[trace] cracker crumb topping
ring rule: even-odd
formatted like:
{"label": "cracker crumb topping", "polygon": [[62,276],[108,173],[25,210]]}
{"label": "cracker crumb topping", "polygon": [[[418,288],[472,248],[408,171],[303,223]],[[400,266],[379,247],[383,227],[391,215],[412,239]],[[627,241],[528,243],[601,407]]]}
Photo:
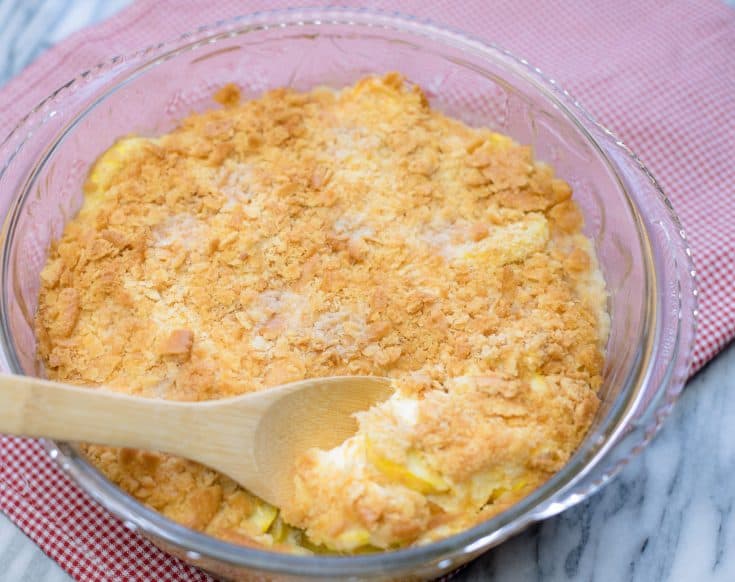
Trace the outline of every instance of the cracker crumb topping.
{"label": "cracker crumb topping", "polygon": [[560,469],[584,437],[597,410],[608,322],[604,282],[569,184],[533,158],[531,149],[489,129],[469,127],[432,109],[421,90],[394,73],[367,78],[339,91],[321,87],[305,93],[280,88],[248,101],[230,84],[213,96],[222,107],[186,117],[173,132],[156,138],[129,137],[116,142],[94,165],[86,182],[84,205],[52,247],[43,273],[37,320],[39,354],[51,378],[86,386],[104,385],[140,396],[194,401],[231,396],[316,376],[368,374],[392,377],[397,394],[387,402],[359,415],[359,434],[332,451],[311,451],[297,463],[297,497],[279,512],[218,473],[195,463],[158,453],[86,446],[86,453],[107,476],[137,498],[179,523],[230,541],[298,552],[398,547],[443,537],[507,508]]}

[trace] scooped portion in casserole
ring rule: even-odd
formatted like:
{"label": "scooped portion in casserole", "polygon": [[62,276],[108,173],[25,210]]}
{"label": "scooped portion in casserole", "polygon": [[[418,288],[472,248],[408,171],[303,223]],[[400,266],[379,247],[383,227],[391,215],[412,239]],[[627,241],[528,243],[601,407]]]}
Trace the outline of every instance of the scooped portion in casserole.
{"label": "scooped portion in casserole", "polygon": [[221,107],[189,116],[166,136],[122,138],[99,158],[86,181],[84,205],[52,248],[43,273],[37,321],[39,353],[50,378],[90,387],[104,386],[148,398],[201,400],[231,396],[315,376],[368,374],[392,377],[396,393],[388,400],[359,415],[359,433],[331,451],[312,450],[296,462],[294,499],[276,509],[209,468],[170,455],[89,445],[84,450],[94,464],[125,491],[179,523],[229,541],[296,552],[359,552],[428,542],[474,525],[515,503],[561,468],[583,439],[596,412],[608,327],[605,285],[570,186],[547,165],[534,160],[531,149],[488,129],[470,127],[431,108],[423,92],[396,73],[364,79],[344,89],[317,88],[305,93],[282,88],[245,101],[233,84],[214,95]]}

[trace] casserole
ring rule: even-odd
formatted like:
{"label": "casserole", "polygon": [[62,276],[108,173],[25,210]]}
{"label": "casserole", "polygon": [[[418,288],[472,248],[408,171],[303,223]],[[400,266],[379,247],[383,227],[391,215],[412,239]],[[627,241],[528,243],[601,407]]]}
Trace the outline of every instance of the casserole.
{"label": "casserole", "polygon": [[2,240],[1,354],[3,367],[16,373],[41,374],[33,331],[40,274],[48,247],[82,203],[82,184],[94,159],[119,137],[132,133],[152,136],[170,130],[186,113],[208,107],[211,93],[235,79],[249,97],[282,85],[306,90],[316,85],[344,86],[367,74],[398,70],[425,89],[433,106],[470,124],[488,126],[534,148],[535,158],[549,162],[573,187],[608,286],[611,323],[600,409],[583,444],[563,469],[533,493],[503,513],[467,531],[428,545],[381,554],[349,557],[281,556],[222,542],[174,524],[118,490],[67,444],[46,443],[49,451],[95,499],[170,552],[225,577],[245,577],[255,572],[272,577],[320,579],[331,576],[366,578],[429,577],[451,570],[528,525],[582,500],[606,482],[652,437],[673,404],[688,374],[693,339],[696,292],[687,240],[668,201],[641,162],[607,131],[599,126],[569,95],[535,69],[502,50],[427,23],[365,11],[333,10],[296,10],[252,15],[216,24],[125,58],[115,58],[70,82],[33,110],[0,147],[2,210],[6,215]]}

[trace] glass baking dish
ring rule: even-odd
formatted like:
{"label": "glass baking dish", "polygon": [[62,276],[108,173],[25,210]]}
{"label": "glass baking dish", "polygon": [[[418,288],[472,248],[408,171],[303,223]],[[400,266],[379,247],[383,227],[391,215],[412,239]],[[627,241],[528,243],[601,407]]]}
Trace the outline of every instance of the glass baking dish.
{"label": "glass baking dish", "polygon": [[33,110],[0,146],[0,210],[5,218],[0,247],[2,278],[0,294],[0,366],[17,374],[44,375],[37,358],[33,324],[42,269],[48,248],[82,204],[82,183],[93,160],[119,137],[130,134],[154,135],[171,129],[188,113],[212,107],[212,93],[229,81],[240,85],[246,98],[276,87],[344,86],[367,74],[399,71],[423,87],[434,106],[470,124],[488,126],[533,146],[536,158],[548,162],[572,185],[607,281],[612,322],[600,411],[585,441],[564,468],[539,489],[503,513],[467,531],[428,545],[377,554],[345,557],[284,555],[227,543],[178,525],[133,499],[106,479],[68,444],[47,442],[46,449],[94,499],[163,548],[189,562],[226,578],[321,579],[331,577],[363,579],[430,578],[452,570],[529,525],[576,504],[605,484],[649,441],[671,409],[687,377],[695,331],[696,291],[690,251],[681,224],[653,176],[630,150],[599,124],[558,84],[525,61],[482,41],[411,18],[368,11],[302,9],[257,13],[203,27],[174,41],[158,44],[127,57],[116,57],[66,83]]}

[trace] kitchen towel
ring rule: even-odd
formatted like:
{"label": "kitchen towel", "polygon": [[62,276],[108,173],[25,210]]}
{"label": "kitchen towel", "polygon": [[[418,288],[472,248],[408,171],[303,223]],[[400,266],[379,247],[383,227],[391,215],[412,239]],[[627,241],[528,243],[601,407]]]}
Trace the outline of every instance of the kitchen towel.
{"label": "kitchen towel", "polygon": [[[735,11],[715,0],[692,2],[685,0],[641,2],[632,0],[558,3],[512,0],[498,2],[435,0],[349,2],[352,7],[361,6],[413,15],[455,28],[499,45],[525,58],[554,78],[635,151],[656,176],[679,213],[691,243],[700,290],[699,329],[691,372],[695,372],[735,337]],[[169,581],[210,580],[206,574],[164,553],[98,506],[57,468],[36,440],[0,437],[0,509],[77,580],[154,580]],[[220,2],[140,0],[101,25],[78,32],[43,55],[0,91],[0,136],[5,136],[38,101],[70,79],[99,62],[177,36],[201,25],[252,11],[295,6],[289,2],[224,0]]]}

